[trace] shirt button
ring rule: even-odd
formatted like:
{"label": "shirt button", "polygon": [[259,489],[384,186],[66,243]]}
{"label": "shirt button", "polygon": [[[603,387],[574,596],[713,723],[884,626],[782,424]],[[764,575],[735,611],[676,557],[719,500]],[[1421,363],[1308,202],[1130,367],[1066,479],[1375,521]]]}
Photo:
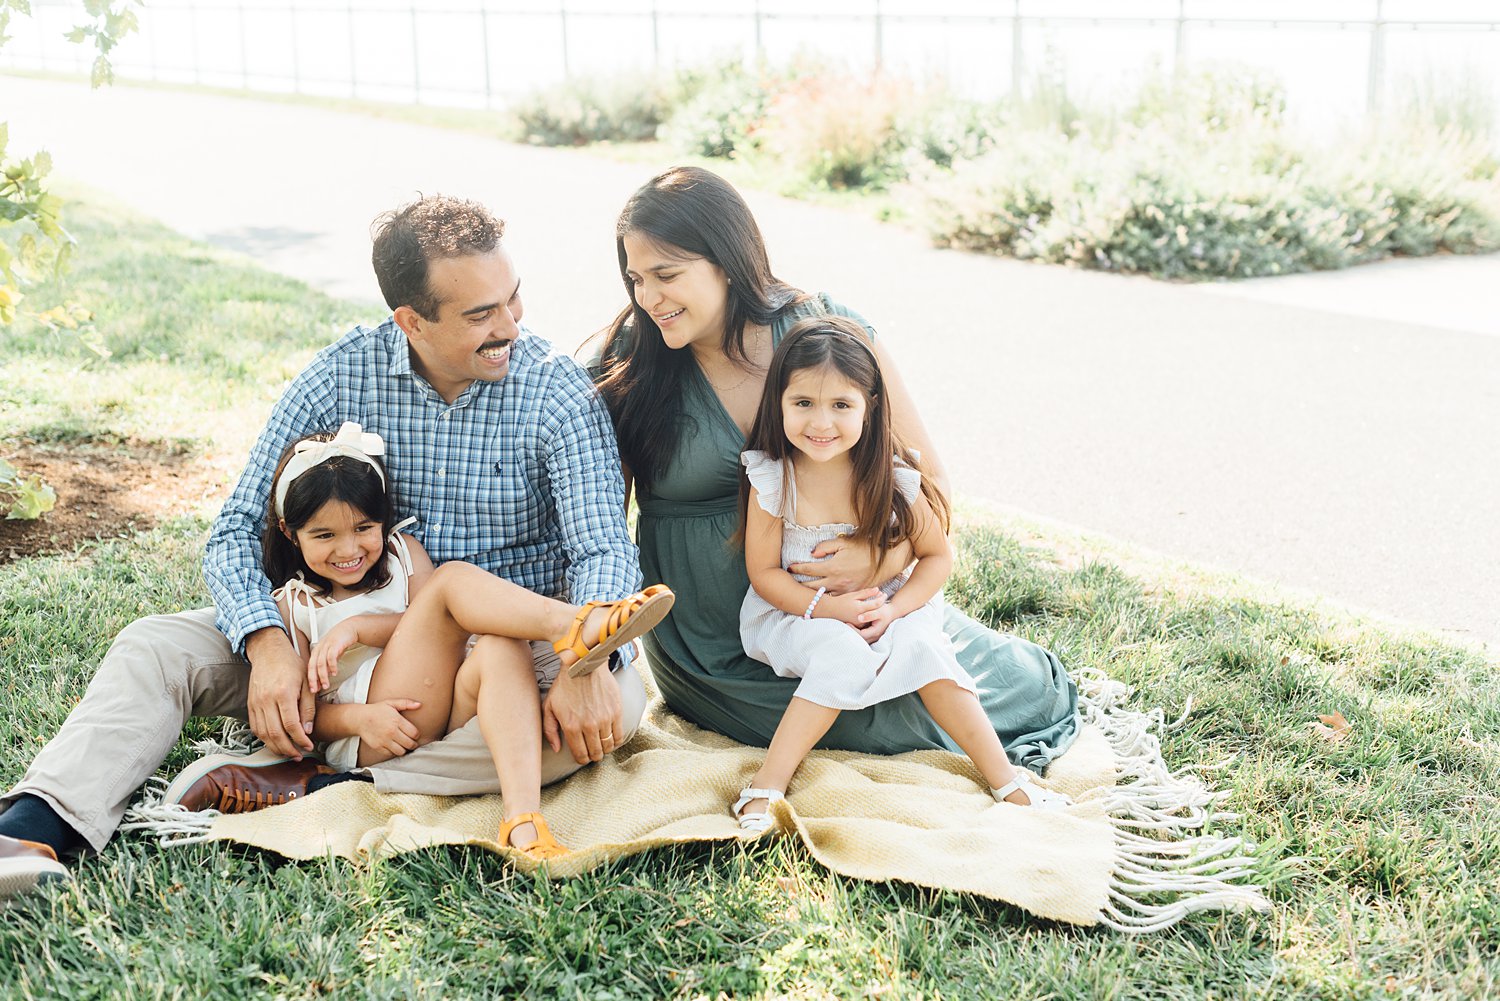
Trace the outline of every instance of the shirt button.
{"label": "shirt button", "polygon": [[436,474],[441,477],[446,475],[446,469],[439,469]]}
{"label": "shirt button", "polygon": [[441,415],[440,419],[444,420],[448,420],[451,415],[451,411],[444,411]]}

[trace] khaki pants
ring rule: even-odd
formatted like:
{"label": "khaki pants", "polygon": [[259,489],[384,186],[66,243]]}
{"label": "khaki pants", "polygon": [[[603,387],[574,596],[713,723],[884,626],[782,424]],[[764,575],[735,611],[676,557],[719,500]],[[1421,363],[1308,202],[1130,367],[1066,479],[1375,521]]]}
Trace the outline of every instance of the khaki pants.
{"label": "khaki pants", "polygon": [[[102,849],[116,829],[134,792],[160,767],[190,716],[226,716],[247,720],[248,663],[234,652],[216,626],[213,608],[148,617],[132,623],[118,634],[82,699],[55,736],[36,757],[24,777],[0,802],[28,793],[47,802],[98,851]],[[462,795],[499,793],[498,779],[476,719],[446,737],[368,770],[381,792]],[[625,742],[637,730],[647,702],[644,687],[633,666],[614,670],[620,684]],[[565,745],[557,753],[543,742],[541,782],[546,786],[580,769]]]}

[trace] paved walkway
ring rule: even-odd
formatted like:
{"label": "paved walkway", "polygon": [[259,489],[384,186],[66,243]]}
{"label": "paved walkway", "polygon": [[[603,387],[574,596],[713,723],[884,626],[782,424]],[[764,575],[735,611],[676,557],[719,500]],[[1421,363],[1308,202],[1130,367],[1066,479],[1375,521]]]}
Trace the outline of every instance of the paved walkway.
{"label": "paved walkway", "polygon": [[[1500,257],[1394,262],[1346,272],[1214,286],[1183,286],[935,250],[914,234],[843,212],[750,193],[780,275],[803,288],[824,289],[867,314],[887,336],[963,494],[1159,551],[1330,597],[1340,603],[1500,646],[1500,316],[1492,290],[1500,286]],[[59,175],[78,178],[192,236],[238,250],[335,294],[378,302],[368,262],[371,217],[420,191],[461,193],[491,204],[508,219],[508,241],[522,267],[530,324],[559,343],[574,344],[607,321],[625,301],[614,262],[612,222],[628,194],[655,169],[302,107],[121,87],[94,93],[79,85],[0,77],[0,104],[11,124],[12,151],[51,148]]]}

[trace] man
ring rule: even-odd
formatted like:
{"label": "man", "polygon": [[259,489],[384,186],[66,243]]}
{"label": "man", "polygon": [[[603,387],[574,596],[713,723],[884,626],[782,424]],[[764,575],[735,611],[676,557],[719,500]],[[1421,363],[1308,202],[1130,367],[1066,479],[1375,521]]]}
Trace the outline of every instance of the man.
{"label": "man", "polygon": [[[246,719],[267,750],[250,761],[208,762],[179,787],[185,805],[233,810],[308,794],[336,781],[367,777],[382,791],[460,795],[498,792],[498,779],[475,720],[451,735],[360,773],[337,774],[309,758],[314,701],[261,568],[260,538],[274,465],[289,441],[352,420],[384,437],[397,518],[418,517],[411,531],[436,562],[471,562],[538,592],[579,602],[618,599],[639,587],[638,558],[627,528],[618,454],[609,420],[584,370],[525,328],[517,268],[500,242],[504,225],[475,203],[436,195],[378,219],[372,260],[391,317],[376,328],[357,327],[316,357],[279,400],[210,536],[203,567],[217,608],[139,619],[119,634],[78,706],[4,801],[0,822],[0,896],[19,892],[44,879],[67,877],[58,857],[87,848],[103,850],[136,790],[169,753],[190,715],[228,715]],[[645,691],[634,669],[618,658],[612,669],[573,679],[562,671],[543,702],[543,783],[552,782],[612,751],[634,732],[644,711]]]}

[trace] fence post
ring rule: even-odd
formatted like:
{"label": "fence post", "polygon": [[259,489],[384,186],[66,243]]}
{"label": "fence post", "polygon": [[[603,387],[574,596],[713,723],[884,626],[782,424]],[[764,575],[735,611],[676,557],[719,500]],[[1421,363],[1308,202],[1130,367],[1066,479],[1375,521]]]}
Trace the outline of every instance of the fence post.
{"label": "fence post", "polygon": [[151,29],[151,22],[156,20],[147,8],[141,15],[142,23],[141,31],[147,37],[151,80],[155,81],[159,80],[159,74],[157,54],[157,46],[155,33]]}
{"label": "fence post", "polygon": [[1023,96],[1022,92],[1024,79],[1022,25],[1021,14],[1021,0],[1013,0],[1012,31],[1011,98],[1019,102]]}
{"label": "fence post", "polygon": [[878,74],[883,68],[883,18],[881,0],[874,0],[874,64],[875,70]]}
{"label": "fence post", "polygon": [[564,80],[570,79],[571,75],[566,4],[565,0],[559,0],[559,22],[561,37],[563,72]]}
{"label": "fence post", "polygon": [[1185,34],[1186,22],[1186,0],[1179,0],[1175,28],[1173,76],[1182,77],[1186,53],[1186,38]]}
{"label": "fence post", "polygon": [[420,63],[418,39],[418,28],[417,9],[414,2],[410,8],[410,28],[413,68],[413,103],[421,105]]}
{"label": "fence post", "polygon": [[291,43],[293,82],[293,93],[301,94],[300,77],[300,60],[298,32],[298,23],[295,2],[289,5],[289,14],[291,21]]}
{"label": "fence post", "polygon": [[762,13],[760,0],[755,0],[753,8],[753,21],[756,59],[758,63],[764,61],[764,54],[762,28]]}
{"label": "fence post", "polygon": [[189,4],[190,30],[190,35],[192,47],[192,67],[194,85],[201,84],[198,31],[198,20],[195,7]]}
{"label": "fence post", "polygon": [[1383,17],[1384,0],[1375,0],[1375,12],[1372,24],[1367,86],[1367,113],[1373,116],[1379,111],[1381,102],[1381,87],[1384,71],[1384,41],[1385,27]]}
{"label": "fence post", "polygon": [[353,0],[350,1],[347,5],[348,50],[350,66],[349,70],[350,80],[350,98],[357,98],[357,50],[355,24],[355,12]]}
{"label": "fence post", "polygon": [[659,5],[657,0],[652,0],[650,12],[653,58],[653,69],[659,72],[661,67],[659,32]]}
{"label": "fence post", "polygon": [[493,109],[493,97],[492,74],[489,40],[488,3],[482,3],[479,10],[481,23],[481,42],[484,60],[485,98],[485,110]]}
{"label": "fence post", "polygon": [[248,52],[246,38],[245,11],[243,3],[238,3],[237,8],[240,47],[242,90],[249,91],[248,76]]}

